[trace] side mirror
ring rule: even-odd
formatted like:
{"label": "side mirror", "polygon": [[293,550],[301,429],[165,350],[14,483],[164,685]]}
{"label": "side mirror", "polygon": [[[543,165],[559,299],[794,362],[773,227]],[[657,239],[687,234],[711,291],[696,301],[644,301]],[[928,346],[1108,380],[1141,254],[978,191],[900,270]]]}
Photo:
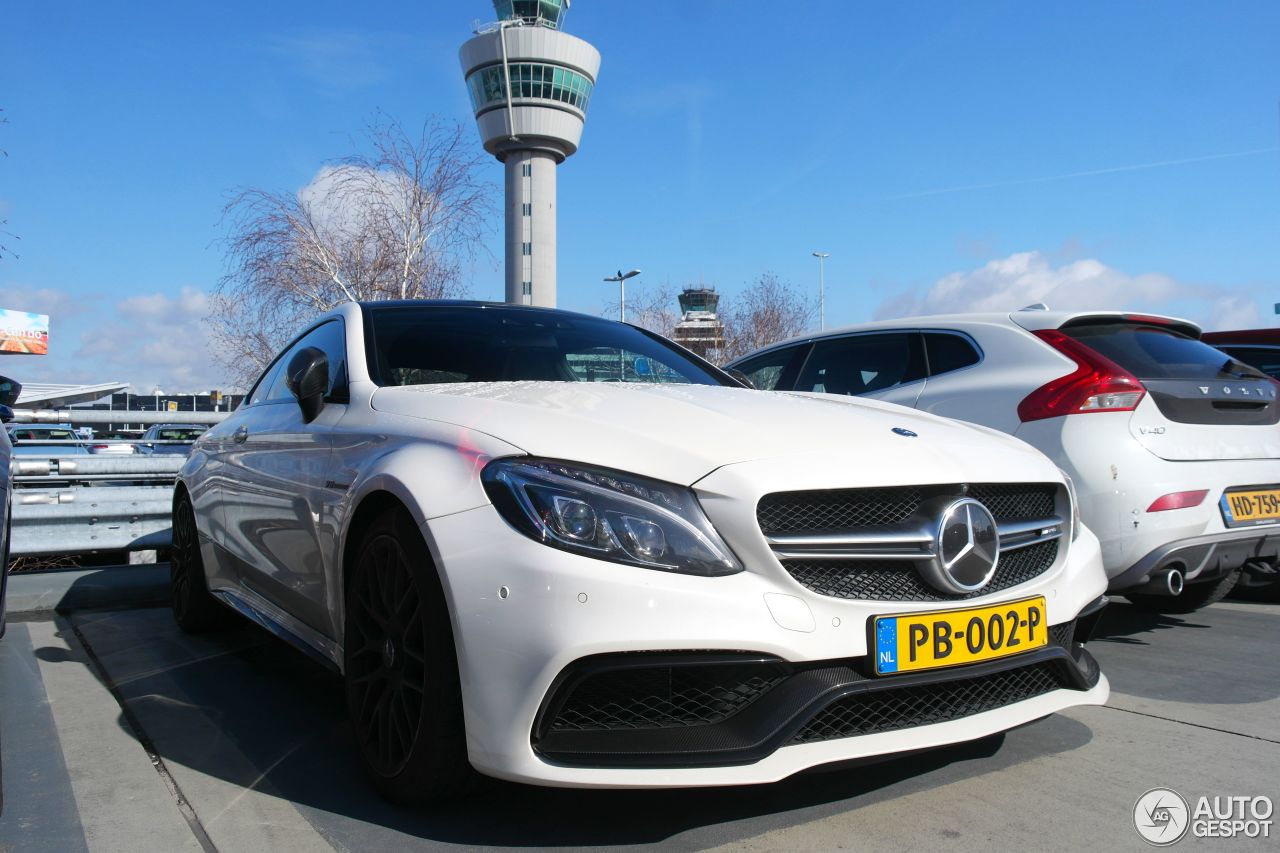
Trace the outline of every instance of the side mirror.
{"label": "side mirror", "polygon": [[0,405],[7,407],[12,407],[16,402],[22,388],[21,384],[7,377],[0,376]]}
{"label": "side mirror", "polygon": [[9,423],[13,421],[15,416],[12,408],[8,405],[0,404],[0,423]]}
{"label": "side mirror", "polygon": [[756,387],[744,372],[735,368],[731,368],[726,371],[730,376],[741,383],[746,387],[750,389],[756,389]]}
{"label": "side mirror", "polygon": [[325,395],[328,387],[329,373],[327,357],[321,348],[307,347],[298,351],[288,363],[286,378],[288,388],[294,394],[302,413],[304,422],[309,423],[317,417],[323,408]]}

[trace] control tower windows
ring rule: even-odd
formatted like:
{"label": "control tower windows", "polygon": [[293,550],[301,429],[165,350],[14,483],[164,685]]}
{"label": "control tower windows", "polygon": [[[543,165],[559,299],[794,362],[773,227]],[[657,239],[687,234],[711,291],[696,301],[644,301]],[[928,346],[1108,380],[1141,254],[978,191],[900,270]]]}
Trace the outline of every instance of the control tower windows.
{"label": "control tower windows", "polygon": [[[531,99],[553,100],[573,106],[585,114],[594,85],[587,77],[573,70],[548,64],[519,62],[509,64],[513,99]],[[478,69],[466,79],[474,108],[477,112],[490,105],[502,105],[506,99],[505,75],[501,64]]]}
{"label": "control tower windows", "polygon": [[545,26],[558,29],[562,23],[567,4],[560,0],[495,0],[494,5],[500,19],[507,20],[521,19],[525,24]]}

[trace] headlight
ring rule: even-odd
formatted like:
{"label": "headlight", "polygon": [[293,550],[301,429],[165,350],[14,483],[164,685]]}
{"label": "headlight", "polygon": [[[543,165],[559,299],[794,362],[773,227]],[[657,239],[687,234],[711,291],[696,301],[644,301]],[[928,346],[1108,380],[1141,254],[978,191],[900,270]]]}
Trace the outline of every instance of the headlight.
{"label": "headlight", "polygon": [[504,519],[527,536],[549,546],[599,559],[653,569],[705,576],[720,576],[739,572],[744,569],[706,517],[690,489],[633,475],[550,460],[519,458],[492,461],[481,474],[487,494]]}
{"label": "headlight", "polygon": [[1071,540],[1074,541],[1078,536],[1082,527],[1078,497],[1072,478],[1063,469],[1058,468],[1065,481],[1071,506]]}

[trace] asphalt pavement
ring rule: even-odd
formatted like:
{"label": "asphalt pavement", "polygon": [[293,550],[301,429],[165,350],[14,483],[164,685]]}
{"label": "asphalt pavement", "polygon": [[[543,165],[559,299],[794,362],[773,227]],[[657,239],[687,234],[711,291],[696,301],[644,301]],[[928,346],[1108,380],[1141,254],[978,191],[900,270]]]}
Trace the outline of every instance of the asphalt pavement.
{"label": "asphalt pavement", "polygon": [[[1091,648],[1113,684],[1110,704],[1056,715],[1000,736],[873,765],[803,774],[777,784],[742,788],[660,791],[573,791],[488,782],[468,800],[435,810],[400,809],[382,802],[362,780],[343,712],[340,680],[252,625],[197,639],[180,634],[166,608],[32,610],[17,617],[0,646],[1,851],[250,851],[466,849],[657,846],[665,850],[1128,850],[1149,850],[1132,825],[1135,801],[1150,788],[1170,787],[1192,802],[1204,796],[1280,796],[1280,605],[1229,601],[1188,616],[1156,616],[1121,602],[1110,607]],[[1187,839],[1177,849],[1276,850],[1276,839]]]}

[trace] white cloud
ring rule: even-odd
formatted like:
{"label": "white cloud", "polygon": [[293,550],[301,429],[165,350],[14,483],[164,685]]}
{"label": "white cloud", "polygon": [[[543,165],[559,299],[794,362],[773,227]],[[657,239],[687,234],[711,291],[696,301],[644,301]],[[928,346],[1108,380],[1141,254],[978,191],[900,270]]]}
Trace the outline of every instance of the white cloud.
{"label": "white cloud", "polygon": [[133,392],[147,393],[157,386],[168,392],[208,390],[223,384],[222,372],[212,357],[205,322],[209,309],[208,295],[196,287],[183,287],[176,294],[154,293],[130,297],[116,304],[111,316],[82,332],[76,357],[89,360],[100,369],[112,373],[99,381],[116,378],[131,382]]}
{"label": "white cloud", "polygon": [[1173,314],[1194,320],[1207,329],[1254,327],[1263,324],[1257,300],[1262,294],[1210,285],[1190,285],[1158,272],[1131,275],[1093,259],[1078,260],[1055,267],[1044,254],[1036,250],[994,260],[975,270],[951,273],[923,291],[912,291],[887,298],[876,311],[877,318],[967,312],[1008,312],[1040,301],[1054,310],[1133,310]]}
{"label": "white cloud", "polygon": [[128,382],[135,393],[149,393],[157,386],[168,392],[197,391],[228,387],[219,365],[212,359],[204,320],[209,310],[208,294],[196,287],[184,287],[174,292],[141,294],[113,302],[102,294],[80,295],[52,288],[39,289],[14,285],[0,289],[0,307],[27,310],[50,315],[50,352],[43,356],[12,356],[0,359],[0,372],[21,382],[77,383]]}

